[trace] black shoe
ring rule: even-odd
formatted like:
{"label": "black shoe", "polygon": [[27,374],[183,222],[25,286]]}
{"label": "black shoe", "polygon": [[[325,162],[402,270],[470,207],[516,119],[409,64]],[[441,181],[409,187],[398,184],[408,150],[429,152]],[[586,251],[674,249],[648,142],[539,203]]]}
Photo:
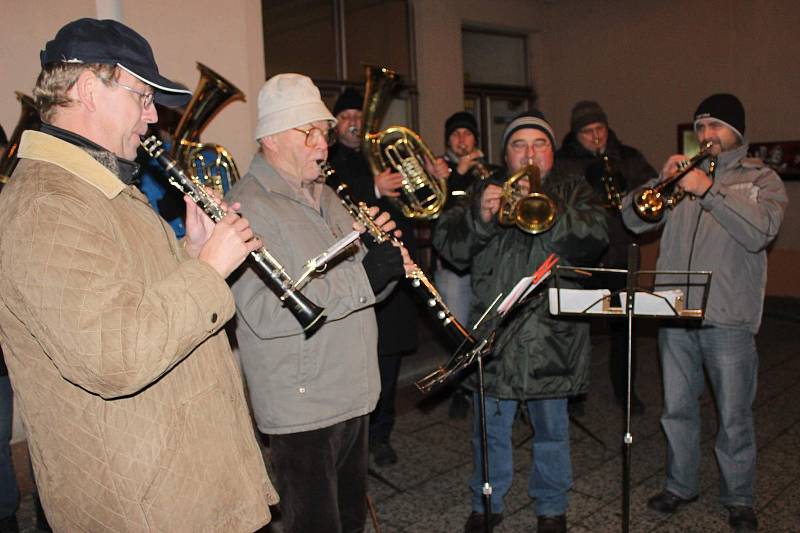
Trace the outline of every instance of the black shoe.
{"label": "black shoe", "polygon": [[567,529],[566,524],[566,514],[554,516],[537,516],[537,533],[566,533]]}
{"label": "black shoe", "polygon": [[16,515],[12,514],[13,515],[0,519],[0,533],[18,533],[19,531]]}
{"label": "black shoe", "polygon": [[377,466],[387,466],[396,464],[398,462],[398,458],[397,454],[391,445],[388,440],[386,441],[379,441],[374,443],[370,448]]}
{"label": "black shoe", "polygon": [[471,409],[471,402],[468,395],[460,390],[458,390],[453,394],[448,413],[449,419],[460,420],[466,419]]}
{"label": "black shoe", "polygon": [[727,507],[729,514],[729,524],[735,532],[756,532],[758,527],[758,522],[753,508],[744,506],[729,506]]}
{"label": "black shoe", "polygon": [[664,489],[662,492],[650,498],[647,503],[649,508],[662,513],[669,514],[673,513],[681,507],[697,500],[698,496],[687,499],[682,498]]}
{"label": "black shoe", "polygon": [[[482,533],[485,531],[484,514],[476,511],[473,511],[466,522],[464,528],[464,533]],[[490,513],[489,531],[491,532],[496,526],[502,522],[503,518],[502,513]]]}

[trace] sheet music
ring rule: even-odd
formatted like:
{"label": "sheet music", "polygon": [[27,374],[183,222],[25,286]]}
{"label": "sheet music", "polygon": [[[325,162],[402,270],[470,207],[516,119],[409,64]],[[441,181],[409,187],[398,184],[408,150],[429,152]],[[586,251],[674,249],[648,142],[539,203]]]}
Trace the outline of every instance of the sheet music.
{"label": "sheet music", "polygon": [[353,231],[332,245],[326,250],[311,261],[314,263],[316,268],[326,264],[349,246],[359,238],[360,234],[358,231]]}
{"label": "sheet music", "polygon": [[497,309],[498,314],[503,315],[519,301],[528,295],[550,275],[550,271],[548,271],[535,280],[536,274],[524,277],[518,281],[512,290],[503,300],[500,304]]}

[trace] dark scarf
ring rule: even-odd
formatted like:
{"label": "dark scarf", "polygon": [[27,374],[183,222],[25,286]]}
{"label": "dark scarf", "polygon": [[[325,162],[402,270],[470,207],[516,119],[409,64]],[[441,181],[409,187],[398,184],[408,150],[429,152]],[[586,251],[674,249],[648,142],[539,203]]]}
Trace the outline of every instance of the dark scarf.
{"label": "dark scarf", "polygon": [[49,124],[43,123],[41,128],[41,132],[52,136],[79,147],[83,149],[97,161],[118,177],[122,181],[127,185],[132,185],[136,184],[138,180],[139,166],[137,163],[121,158],[109,151],[86,138],[75,133]]}

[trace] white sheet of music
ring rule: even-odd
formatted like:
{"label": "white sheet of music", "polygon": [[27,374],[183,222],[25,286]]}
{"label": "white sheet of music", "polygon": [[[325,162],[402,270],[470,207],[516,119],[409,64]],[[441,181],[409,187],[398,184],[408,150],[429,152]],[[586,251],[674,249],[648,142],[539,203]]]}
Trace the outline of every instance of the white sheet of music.
{"label": "white sheet of music", "polygon": [[546,279],[550,276],[550,271],[548,271],[534,284],[534,275],[525,277],[520,280],[517,283],[510,293],[506,296],[500,304],[497,310],[498,314],[503,315],[520,300],[524,298]]}

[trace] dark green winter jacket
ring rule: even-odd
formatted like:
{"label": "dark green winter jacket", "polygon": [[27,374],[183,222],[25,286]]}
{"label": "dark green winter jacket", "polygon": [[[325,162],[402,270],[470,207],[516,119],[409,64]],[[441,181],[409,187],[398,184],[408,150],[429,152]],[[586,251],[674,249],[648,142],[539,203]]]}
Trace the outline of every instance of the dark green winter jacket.
{"label": "dark green winter jacket", "polygon": [[[552,251],[558,255],[560,265],[584,266],[594,264],[608,243],[606,215],[590,185],[580,176],[564,176],[554,168],[543,181],[543,191],[559,206],[556,222],[549,231],[533,236],[513,227],[502,227],[494,219],[486,224],[480,217],[480,199],[487,182],[476,183],[466,199],[441,215],[434,232],[433,243],[438,252],[458,268],[471,268],[473,296],[470,323],[474,323],[500,292],[507,294],[522,277],[531,275]],[[582,321],[549,315],[545,288],[540,288],[537,295],[506,318],[492,353],[485,366],[486,390],[490,396],[507,399],[522,399],[560,397],[584,393],[588,387],[590,346],[589,323]],[[562,278],[562,286],[577,286]]]}

